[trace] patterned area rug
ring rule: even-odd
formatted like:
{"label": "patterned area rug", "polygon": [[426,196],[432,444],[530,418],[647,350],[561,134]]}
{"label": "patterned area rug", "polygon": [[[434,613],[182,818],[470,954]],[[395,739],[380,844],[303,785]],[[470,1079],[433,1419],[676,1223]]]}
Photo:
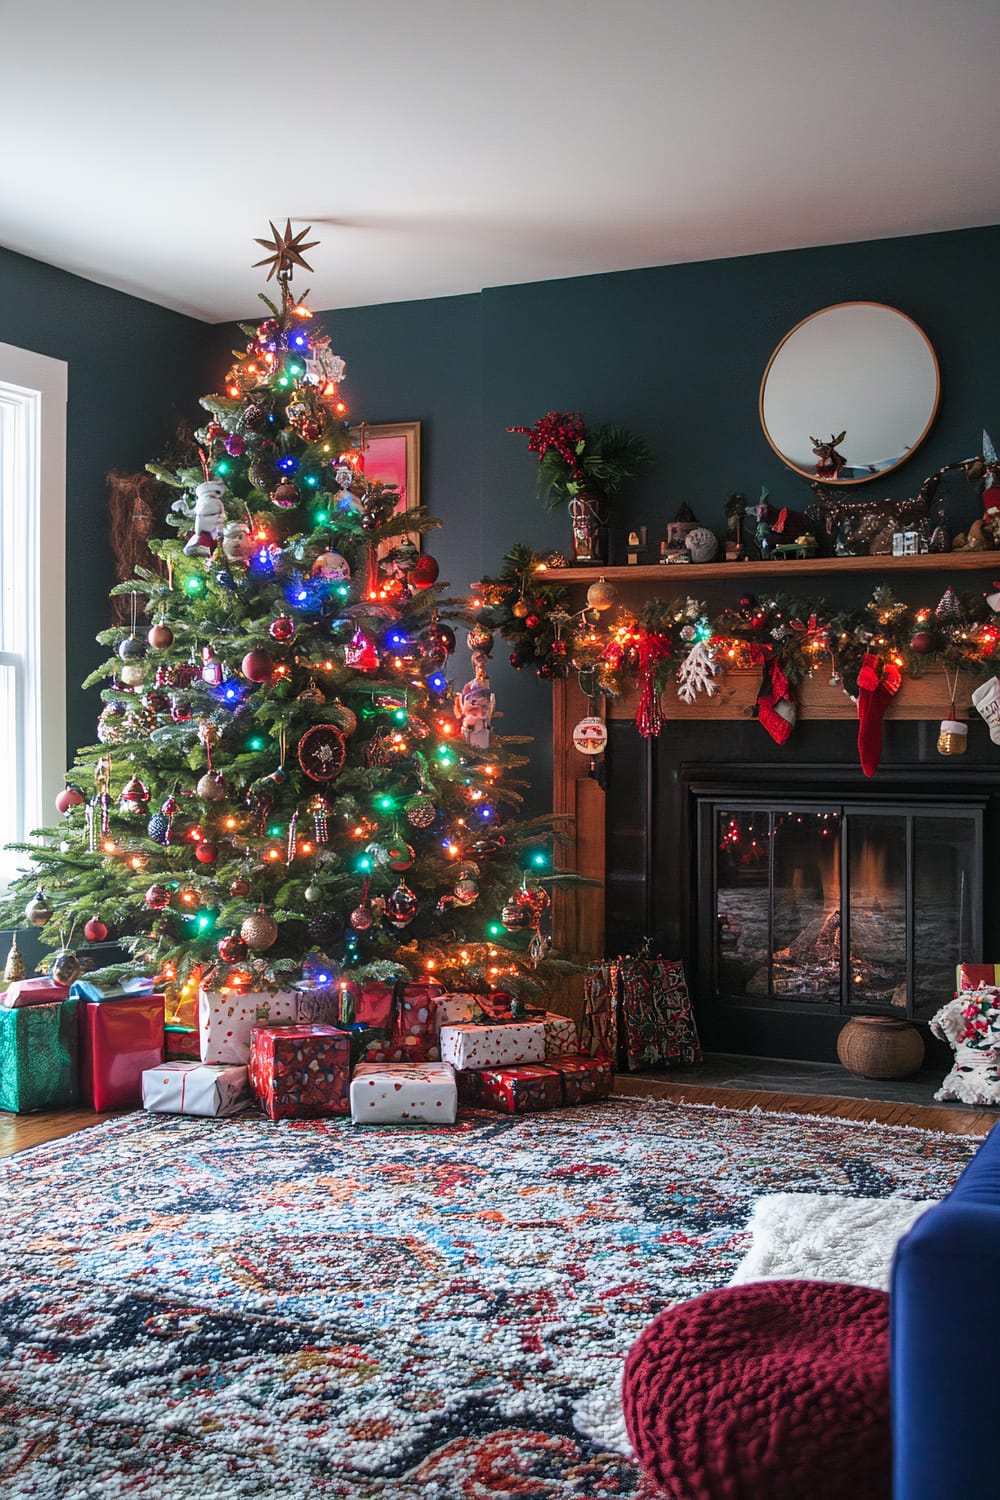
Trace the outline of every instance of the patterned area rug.
{"label": "patterned area rug", "polygon": [[0,1163],[4,1255],[0,1279],[0,1490],[5,1500],[249,1500],[324,1496],[339,1500],[497,1500],[591,1500],[654,1493],[628,1460],[582,1435],[572,1414],[589,1392],[606,1390],[623,1352],[660,1308],[726,1282],[747,1248],[749,1208],[763,1192],[826,1191],[865,1197],[942,1197],[976,1148],[970,1139],[829,1120],[622,1099],[555,1113],[512,1118],[477,1113],[448,1128],[357,1128],[338,1120],[273,1125],[257,1116],[217,1121],[135,1114]]}

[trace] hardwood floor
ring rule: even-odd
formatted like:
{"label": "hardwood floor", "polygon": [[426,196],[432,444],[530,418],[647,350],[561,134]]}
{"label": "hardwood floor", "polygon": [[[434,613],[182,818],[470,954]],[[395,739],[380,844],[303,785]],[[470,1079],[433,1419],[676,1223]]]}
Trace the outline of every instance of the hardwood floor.
{"label": "hardwood floor", "polygon": [[[985,1136],[997,1121],[997,1112],[966,1107],[945,1108],[851,1098],[699,1085],[659,1078],[618,1075],[615,1080],[615,1093],[626,1096],[645,1097],[741,1109],[759,1108],[768,1111],[831,1116],[966,1135]],[[86,1109],[71,1109],[23,1116],[0,1114],[0,1156],[6,1156],[87,1129],[105,1120],[116,1118],[116,1114],[96,1114]]]}

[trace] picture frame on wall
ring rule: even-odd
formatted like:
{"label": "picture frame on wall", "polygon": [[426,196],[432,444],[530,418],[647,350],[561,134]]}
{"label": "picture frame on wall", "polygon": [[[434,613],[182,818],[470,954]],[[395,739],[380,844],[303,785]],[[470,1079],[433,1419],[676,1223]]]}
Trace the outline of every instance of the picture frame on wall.
{"label": "picture frame on wall", "polygon": [[[364,473],[367,480],[396,485],[399,498],[394,510],[395,515],[420,507],[420,464],[421,422],[414,421],[388,424],[364,424],[351,430],[352,440],[364,449]],[[413,533],[412,540],[419,549],[421,543],[420,533]]]}

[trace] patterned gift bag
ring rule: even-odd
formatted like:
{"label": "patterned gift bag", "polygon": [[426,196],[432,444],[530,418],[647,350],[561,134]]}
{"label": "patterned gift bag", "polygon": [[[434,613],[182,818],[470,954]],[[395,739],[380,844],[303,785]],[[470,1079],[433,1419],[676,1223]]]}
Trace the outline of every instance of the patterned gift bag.
{"label": "patterned gift bag", "polygon": [[620,1068],[632,1069],[683,1066],[700,1062],[702,1056],[682,964],[676,960],[628,958],[591,966],[585,985],[585,1011],[583,1027],[583,1049],[592,1056],[609,1058]]}

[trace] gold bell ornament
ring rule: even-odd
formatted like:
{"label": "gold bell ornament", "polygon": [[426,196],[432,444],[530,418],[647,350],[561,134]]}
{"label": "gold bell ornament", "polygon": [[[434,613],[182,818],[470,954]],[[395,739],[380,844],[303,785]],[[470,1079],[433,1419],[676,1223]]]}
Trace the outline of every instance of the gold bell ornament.
{"label": "gold bell ornament", "polygon": [[938,753],[945,756],[963,755],[967,750],[968,728],[966,723],[952,719],[946,719],[941,721],[937,745]]}

